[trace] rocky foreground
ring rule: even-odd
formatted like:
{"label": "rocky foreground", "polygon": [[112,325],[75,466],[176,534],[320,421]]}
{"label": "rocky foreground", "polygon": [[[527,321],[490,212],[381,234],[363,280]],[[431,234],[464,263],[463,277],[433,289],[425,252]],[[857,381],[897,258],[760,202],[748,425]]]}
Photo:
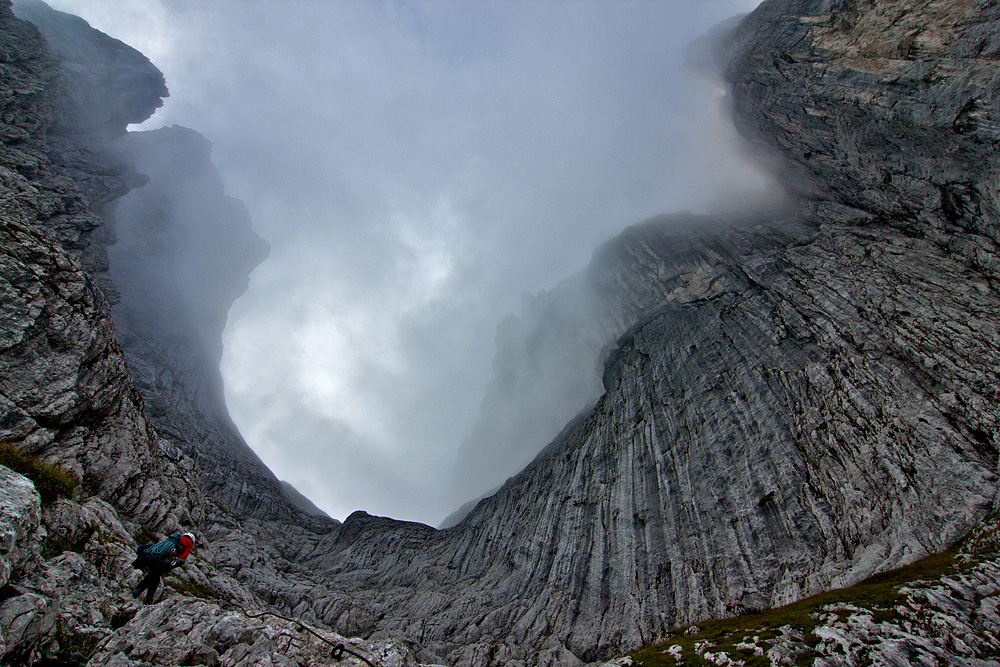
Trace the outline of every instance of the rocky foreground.
{"label": "rocky foreground", "polygon": [[[206,142],[183,128],[130,137],[124,127],[151,114],[166,91],[161,77],[142,55],[72,19],[27,1],[17,9],[45,32],[0,8],[0,322],[0,437],[7,461],[34,479],[0,469],[0,620],[4,664],[161,665],[335,664],[338,643],[381,665],[575,665],[600,662],[699,623],[692,645],[667,643],[656,660],[748,664],[999,664],[996,658],[997,545],[983,537],[961,566],[889,594],[890,608],[839,598],[773,627],[771,635],[710,636],[709,618],[746,618],[913,562],[951,546],[997,509],[1000,336],[998,169],[1000,6],[986,2],[824,2],[768,0],[719,45],[738,126],[790,191],[787,205],[720,216],[667,215],[627,229],[598,252],[589,270],[538,301],[535,320],[508,330],[508,350],[544,333],[547,350],[572,349],[580,364],[603,367],[603,390],[530,465],[448,531],[355,513],[342,524],[301,513],[240,439],[221,404],[216,342],[226,311],[264,251],[239,205],[225,198],[209,166]],[[199,539],[194,562],[169,580],[161,603],[145,608],[126,594],[140,575],[129,567],[136,544],[182,526]],[[198,268],[219,290],[208,305],[191,300],[191,287],[168,269],[183,250],[148,242],[217,221],[233,243],[219,245],[226,269]],[[174,207],[170,192],[205,184],[217,215]],[[189,183],[162,166],[175,163],[205,178]],[[564,300],[588,304],[568,320],[559,313]]]}

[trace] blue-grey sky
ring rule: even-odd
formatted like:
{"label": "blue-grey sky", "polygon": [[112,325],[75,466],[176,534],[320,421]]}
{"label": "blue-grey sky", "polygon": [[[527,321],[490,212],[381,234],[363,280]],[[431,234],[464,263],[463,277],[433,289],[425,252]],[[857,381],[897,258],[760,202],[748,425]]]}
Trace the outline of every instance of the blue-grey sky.
{"label": "blue-grey sky", "polygon": [[230,412],[250,445],[277,474],[341,520],[354,509],[434,524],[467,499],[449,495],[457,448],[472,427],[491,372],[495,328],[504,315],[517,311],[522,295],[546,289],[583,267],[598,244],[645,217],[682,209],[700,210],[763,185],[761,179],[735,151],[736,138],[721,109],[722,87],[685,70],[682,49],[718,22],[754,8],[758,0],[505,0],[423,0],[388,2],[352,0],[49,0],[52,7],[73,13],[144,52],[165,74],[172,96],[144,128],[180,123],[208,136],[228,193],[243,200],[272,251],[229,316],[223,366]]}

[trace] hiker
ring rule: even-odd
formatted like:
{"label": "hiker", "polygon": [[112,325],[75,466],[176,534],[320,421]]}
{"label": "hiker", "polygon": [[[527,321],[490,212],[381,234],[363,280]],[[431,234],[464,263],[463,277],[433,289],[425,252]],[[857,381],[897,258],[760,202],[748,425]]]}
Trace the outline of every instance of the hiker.
{"label": "hiker", "polygon": [[177,567],[182,566],[194,546],[194,536],[190,533],[172,533],[161,543],[141,545],[137,550],[137,557],[133,563],[133,567],[147,570],[147,574],[132,592],[133,597],[140,597],[143,591],[147,591],[145,603],[151,605],[162,575]]}

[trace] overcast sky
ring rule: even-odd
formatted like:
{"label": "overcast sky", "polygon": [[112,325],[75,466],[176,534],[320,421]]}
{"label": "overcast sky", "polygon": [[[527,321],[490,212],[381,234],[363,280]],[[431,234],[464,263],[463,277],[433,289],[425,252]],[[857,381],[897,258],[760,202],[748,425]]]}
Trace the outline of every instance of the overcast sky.
{"label": "overcast sky", "polygon": [[172,95],[145,128],[179,123],[207,135],[229,193],[243,200],[272,253],[251,277],[251,288],[230,313],[223,366],[230,412],[250,445],[280,478],[290,482],[332,516],[342,519],[353,510],[436,524],[465,500],[447,494],[458,445],[470,430],[491,374],[495,328],[504,315],[517,311],[522,295],[548,288],[585,265],[595,247],[626,226],[656,214],[683,209],[700,210],[761,183],[734,151],[734,135],[719,108],[720,86],[694,77],[683,66],[682,48],[719,21],[752,9],[758,0],[529,0],[481,1],[49,0],[52,7],[73,13],[142,51],[164,72]]}

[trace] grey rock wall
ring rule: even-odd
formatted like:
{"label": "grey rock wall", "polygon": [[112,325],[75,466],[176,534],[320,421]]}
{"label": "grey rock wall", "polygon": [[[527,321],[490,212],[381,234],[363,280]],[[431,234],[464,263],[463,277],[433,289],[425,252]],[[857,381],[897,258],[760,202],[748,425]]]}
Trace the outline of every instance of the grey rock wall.
{"label": "grey rock wall", "polygon": [[[66,470],[79,483],[74,495],[42,505],[31,481],[0,466],[0,663],[16,666],[55,662],[146,666],[190,658],[200,664],[286,664],[330,658],[332,645],[344,644],[385,664],[417,665],[408,647],[398,643],[358,643],[326,630],[268,615],[262,601],[222,570],[228,562],[205,537],[226,515],[208,501],[198,485],[194,462],[158,433],[147,418],[143,398],[130,379],[109,305],[119,294],[107,277],[105,246],[113,237],[105,204],[141,181],[123,153],[115,151],[88,123],[67,122],[67,114],[80,113],[65,97],[67,68],[57,71],[57,60],[33,25],[15,19],[8,2],[0,2],[0,138],[0,392],[0,441]],[[164,607],[147,609],[127,593],[142,575],[131,567],[138,538],[152,539],[179,527],[195,530],[199,542],[192,562],[166,579],[159,595]],[[112,59],[122,67],[148,71],[148,62],[111,44]],[[235,542],[248,552],[256,549],[250,536],[239,534]],[[210,627],[211,637],[191,631]],[[318,638],[301,645],[300,634]],[[218,340],[205,342],[209,350],[218,348]]]}
{"label": "grey rock wall", "polygon": [[129,519],[157,526],[192,519],[190,509],[200,496],[161,454],[158,440],[142,413],[142,400],[129,380],[109,312],[109,304],[96,278],[83,267],[94,257],[95,233],[103,223],[92,211],[112,189],[127,189],[133,172],[123,171],[120,178],[105,174],[100,180],[107,187],[96,187],[92,177],[78,175],[104,161],[117,159],[92,150],[78,151],[90,160],[78,169],[64,171],[65,155],[55,157],[47,135],[62,113],[54,62],[40,34],[29,24],[17,21],[5,5],[0,26],[4,28],[5,71],[3,99],[8,101],[2,133],[8,140],[2,155],[5,178],[0,185],[3,216],[0,222],[0,315],[3,323],[0,352],[0,439],[67,469],[87,493],[96,494],[119,507]]}
{"label": "grey rock wall", "polygon": [[995,513],[951,549],[903,570],[870,580],[856,588],[839,590],[807,601],[783,613],[757,615],[733,620],[720,638],[710,623],[683,628],[664,643],[648,648],[635,656],[616,659],[605,667],[670,661],[679,664],[696,660],[718,665],[765,660],[770,664],[812,664],[827,667],[857,667],[875,664],[893,665],[939,664],[995,667],[1000,664],[1000,613],[1000,563],[996,560],[998,517]]}
{"label": "grey rock wall", "polygon": [[[13,87],[19,96],[31,90],[32,106],[26,112],[36,125],[34,135],[18,138],[19,144],[11,154],[21,158],[16,169],[39,185],[32,217],[34,224],[78,261],[113,304],[118,295],[108,276],[107,245],[115,240],[113,227],[102,214],[104,206],[143,182],[126,158],[110,142],[125,132],[125,123],[146,120],[160,104],[166,90],[161,74],[138,52],[104,35],[95,40],[73,38],[74,31],[91,30],[80,18],[52,10],[39,0],[21,0],[14,9],[23,17],[30,17],[36,24],[19,23],[11,16],[11,31],[31,31],[34,35],[30,49],[38,50],[37,64],[32,65],[46,81],[27,87]],[[38,41],[35,24],[51,37],[53,42]],[[39,150],[37,161],[23,156]],[[30,61],[18,57],[19,66]]]}
{"label": "grey rock wall", "polygon": [[71,136],[75,142],[82,136],[91,137],[95,142],[106,143],[125,134],[127,124],[145,122],[161,105],[168,92],[163,75],[143,54],[116,39],[94,30],[81,18],[53,10],[41,0],[17,0],[13,8],[18,17],[35,25],[44,35],[56,61],[60,84],[58,91],[60,105],[63,110],[52,129],[54,136]]}
{"label": "grey rock wall", "polygon": [[80,199],[73,203],[72,215],[60,214],[47,221],[45,231],[65,248],[77,249],[76,258],[112,304],[117,341],[125,355],[128,373],[144,402],[144,410],[166,451],[179,451],[194,460],[201,489],[238,514],[254,513],[285,522],[312,521],[289,501],[275,478],[245,443],[227,413],[219,368],[222,332],[231,303],[246,290],[249,273],[266,256],[267,246],[253,231],[243,204],[224,194],[222,182],[210,160],[210,143],[195,131],[174,126],[151,132],[126,132],[126,124],[145,121],[161,104],[167,90],[161,73],[138,51],[96,30],[77,17],[53,10],[39,0],[19,0],[14,11],[37,26],[52,48],[48,63],[58,71],[46,93],[50,110],[46,139],[55,177]]}
{"label": "grey rock wall", "polygon": [[[997,488],[997,452],[990,438],[996,422],[997,293],[975,259],[997,251],[990,238],[951,239],[951,245],[915,238],[891,227],[815,226],[790,220],[775,227],[732,228],[699,239],[690,235],[684,247],[708,265],[715,286],[706,297],[665,303],[647,314],[619,340],[605,367],[605,394],[594,409],[579,416],[534,462],[454,528],[441,532],[358,515],[296,559],[322,575],[329,589],[342,591],[374,621],[350,629],[411,638],[450,664],[576,664],[649,642],[676,625],[783,604],[942,549],[976,523],[991,507]],[[641,248],[667,247],[678,232],[667,224],[653,223],[629,230],[629,242]],[[343,594],[300,603],[300,611],[345,624]],[[676,251],[660,256],[665,274],[674,269]]]}
{"label": "grey rock wall", "polygon": [[[671,233],[653,238],[629,228],[598,250],[586,270],[561,282],[555,289],[526,298],[521,313],[507,317],[496,331],[497,351],[493,364],[495,376],[484,398],[478,422],[460,450],[454,485],[465,497],[481,497],[487,489],[494,491],[509,477],[522,470],[574,415],[594,404],[603,391],[601,379],[604,353],[643,313],[665,302],[686,302],[711,295],[716,288],[710,245],[693,248],[725,230],[728,225],[763,221],[780,214],[781,207],[775,203],[768,211],[747,212],[733,219],[686,213],[661,216],[657,219]],[[441,527],[450,527],[471,510],[469,506]]]}
{"label": "grey rock wall", "polygon": [[18,579],[27,571],[37,566],[40,561],[40,553],[41,536],[38,532],[40,520],[40,499],[31,481],[5,467],[0,466],[0,588],[5,587],[12,578]]}
{"label": "grey rock wall", "polygon": [[44,531],[40,529],[41,508],[39,496],[30,480],[0,465],[0,589],[5,591],[0,602],[0,655],[8,665],[32,657],[38,653],[38,647],[51,640],[55,632],[57,614],[54,602],[42,596],[14,588],[20,581],[39,569],[42,563],[41,552]]}
{"label": "grey rock wall", "polygon": [[[995,503],[997,487],[997,266],[993,173],[997,144],[990,137],[997,92],[991,47],[995,6],[989,3],[906,6],[896,3],[817,3],[767,2],[738,28],[730,52],[736,121],[742,132],[767,153],[793,195],[793,212],[770,220],[685,230],[662,220],[634,228],[609,247],[617,256],[604,268],[613,305],[575,320],[592,328],[567,335],[569,349],[581,349],[579,341],[626,329],[606,360],[603,398],[569,424],[537,459],[455,527],[441,533],[360,515],[296,556],[369,613],[355,613],[356,630],[407,636],[452,664],[567,664],[590,661],[653,639],[677,624],[776,605],[913,560],[948,545],[980,520]],[[916,46],[869,62],[851,50],[880,47],[897,29],[911,35]],[[298,607],[336,624],[349,622],[341,593]],[[973,119],[956,125],[949,109],[963,107],[975,99]],[[980,47],[955,56],[971,39]],[[926,82],[915,81],[916,71],[933,73]],[[601,328],[603,312],[616,324]]]}
{"label": "grey rock wall", "polygon": [[956,225],[998,239],[998,177],[995,148],[1000,136],[1000,110],[997,105],[1000,43],[1000,8],[995,3],[966,0],[951,2],[884,0],[877,2],[846,0],[795,2],[767,0],[737,29],[726,77],[731,82],[735,121],[740,132],[769,156],[788,189],[815,203],[829,216],[832,204],[853,209],[839,215]]}

